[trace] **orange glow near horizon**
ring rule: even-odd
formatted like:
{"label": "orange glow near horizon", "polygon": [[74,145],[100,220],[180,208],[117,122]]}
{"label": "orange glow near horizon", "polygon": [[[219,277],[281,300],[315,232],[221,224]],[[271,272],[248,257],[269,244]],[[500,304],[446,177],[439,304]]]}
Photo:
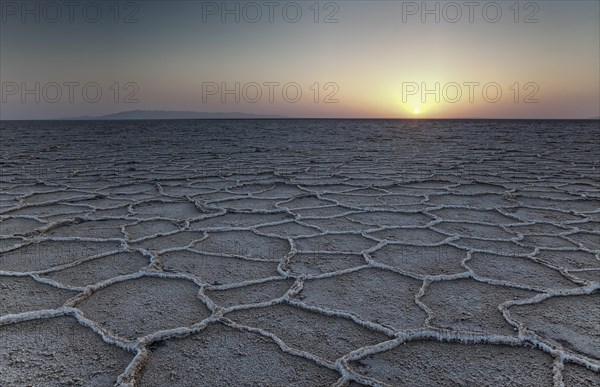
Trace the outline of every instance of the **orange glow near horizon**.
{"label": "orange glow near horizon", "polygon": [[[536,24],[522,22],[528,16],[523,3],[515,23],[514,2],[498,2],[504,10],[500,21],[492,23],[482,19],[480,6],[475,21],[447,22],[443,17],[436,23],[431,15],[425,23],[418,14],[403,22],[403,1],[332,1],[339,6],[336,23],[315,22],[313,2],[297,2],[304,10],[302,21],[291,23],[279,17],[274,23],[264,18],[256,23],[213,17],[207,22],[200,22],[203,2],[140,2],[139,23],[117,23],[106,17],[99,23],[68,23],[64,17],[62,23],[21,23],[19,14],[11,15],[9,22],[0,23],[0,69],[3,86],[2,119],[42,119],[88,115],[95,116],[133,110],[157,110],[240,113],[299,118],[589,118],[600,116],[600,1],[540,1]],[[69,101],[70,89],[65,86],[59,101],[49,101],[56,93],[55,88],[43,86],[78,82],[73,102]],[[90,83],[99,84],[103,98],[90,103],[81,86]],[[203,84],[227,85],[205,99]],[[293,88],[283,93],[284,85],[298,85],[301,95]],[[484,85],[499,85],[502,95],[496,100],[497,89]],[[262,85],[260,93],[243,85]],[[278,85],[272,95],[265,83]],[[320,21],[329,13],[321,8]],[[140,102],[124,103],[129,97]],[[123,88],[133,82],[138,88]]]}

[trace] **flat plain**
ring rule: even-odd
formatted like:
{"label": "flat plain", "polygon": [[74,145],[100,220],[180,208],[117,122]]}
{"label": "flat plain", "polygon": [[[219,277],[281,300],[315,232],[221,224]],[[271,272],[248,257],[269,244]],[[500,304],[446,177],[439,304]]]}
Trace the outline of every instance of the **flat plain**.
{"label": "flat plain", "polygon": [[40,385],[299,386],[600,386],[600,129],[598,121],[483,121],[235,120],[223,121],[0,122],[2,136],[0,214],[0,386]]}

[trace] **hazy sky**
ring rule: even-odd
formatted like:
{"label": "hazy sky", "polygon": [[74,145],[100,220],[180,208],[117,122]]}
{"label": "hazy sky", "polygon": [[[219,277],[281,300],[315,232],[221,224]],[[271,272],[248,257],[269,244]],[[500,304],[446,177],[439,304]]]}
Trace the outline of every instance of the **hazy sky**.
{"label": "hazy sky", "polygon": [[2,83],[1,119],[55,118],[84,115],[97,115],[137,109],[153,109],[274,114],[296,117],[411,117],[586,118],[600,116],[600,1],[415,1],[277,1],[238,2],[168,1],[0,1],[0,79]]}

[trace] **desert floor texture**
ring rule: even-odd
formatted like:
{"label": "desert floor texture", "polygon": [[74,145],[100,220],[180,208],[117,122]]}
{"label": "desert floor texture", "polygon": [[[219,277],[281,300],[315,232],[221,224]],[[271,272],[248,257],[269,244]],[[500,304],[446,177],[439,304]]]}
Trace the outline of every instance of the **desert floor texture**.
{"label": "desert floor texture", "polygon": [[2,182],[0,197],[0,386],[57,385],[223,386],[228,385],[294,386],[600,386],[600,145],[594,123],[465,122],[398,123],[385,121],[270,121],[39,123],[35,124],[3,123]]}

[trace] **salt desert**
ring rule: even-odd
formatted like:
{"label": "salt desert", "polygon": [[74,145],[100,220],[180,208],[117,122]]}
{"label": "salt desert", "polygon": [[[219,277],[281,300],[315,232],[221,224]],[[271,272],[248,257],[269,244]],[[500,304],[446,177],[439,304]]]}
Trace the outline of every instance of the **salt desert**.
{"label": "salt desert", "polygon": [[598,121],[495,121],[228,120],[222,121],[2,122],[2,177],[0,216],[0,386],[44,385],[215,386],[240,385],[283,386],[600,386],[600,130]]}

